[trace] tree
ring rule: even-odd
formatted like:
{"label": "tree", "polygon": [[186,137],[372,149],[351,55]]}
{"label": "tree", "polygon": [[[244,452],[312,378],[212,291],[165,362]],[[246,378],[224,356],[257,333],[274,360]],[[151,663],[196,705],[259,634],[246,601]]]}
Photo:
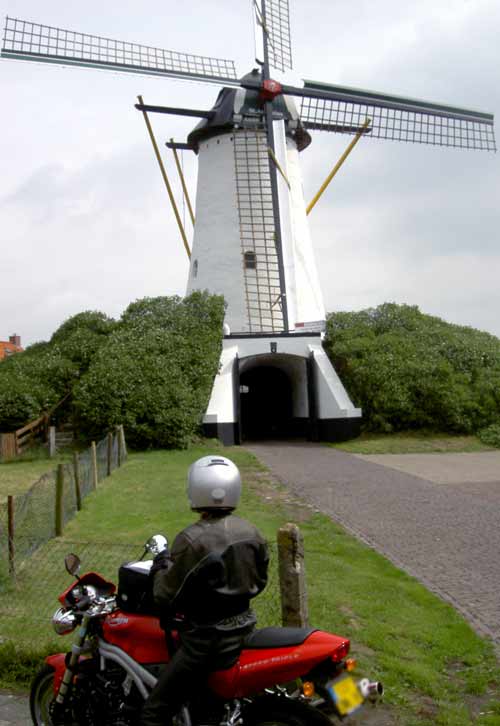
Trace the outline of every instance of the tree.
{"label": "tree", "polygon": [[466,327],[449,324],[438,318],[424,314],[415,306],[386,303],[379,307],[355,312],[334,313],[328,316],[325,349],[356,404],[362,407],[365,428],[377,431],[388,431],[426,427],[454,432],[472,432],[496,422],[500,415],[500,340],[492,335]]}

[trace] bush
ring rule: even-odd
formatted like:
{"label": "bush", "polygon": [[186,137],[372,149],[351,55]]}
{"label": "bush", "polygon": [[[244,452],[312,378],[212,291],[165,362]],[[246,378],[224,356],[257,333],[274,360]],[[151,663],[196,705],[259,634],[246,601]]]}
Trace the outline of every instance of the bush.
{"label": "bush", "polygon": [[103,314],[96,312],[84,312],[69,318],[53,335],[50,342],[40,342],[28,347],[25,351],[12,356],[0,363],[0,431],[7,432],[12,431],[37,418],[67,394],[81,375],[86,371],[96,351],[113,329],[116,323]]}
{"label": "bush", "polygon": [[58,348],[62,356],[72,361],[77,367],[80,375],[87,370],[93,357],[100,346],[116,327],[116,321],[97,311],[85,311],[71,317],[62,324],[52,336],[50,343]]}
{"label": "bush", "polygon": [[184,299],[176,297],[147,298],[131,304],[124,313],[119,324],[93,359],[88,371],[79,382],[74,391],[74,403],[80,429],[86,436],[94,438],[107,429],[122,422],[126,428],[128,443],[139,448],[150,447],[183,448],[197,431],[208,402],[220,355],[224,309],[223,298],[197,292]]}
{"label": "bush", "polygon": [[495,448],[500,448],[500,423],[496,423],[482,429],[478,432],[478,436],[482,443]]}
{"label": "bush", "polygon": [[500,340],[491,335],[469,328],[449,324],[438,318],[421,313],[417,307],[387,303],[374,309],[333,314],[328,317],[325,349],[356,404],[362,408],[365,428],[376,431],[428,428],[456,433],[470,433],[497,420],[500,413]]}

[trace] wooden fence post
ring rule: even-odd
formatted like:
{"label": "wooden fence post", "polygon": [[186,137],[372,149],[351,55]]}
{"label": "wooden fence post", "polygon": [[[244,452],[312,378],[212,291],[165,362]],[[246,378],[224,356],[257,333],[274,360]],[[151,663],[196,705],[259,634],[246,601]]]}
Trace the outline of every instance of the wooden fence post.
{"label": "wooden fence post", "polygon": [[12,495],[8,495],[8,552],[9,574],[13,579],[15,576],[15,551],[14,536],[15,532],[14,507],[14,498]]}
{"label": "wooden fence post", "polygon": [[82,503],[80,481],[80,477],[79,460],[78,453],[74,451],[73,456],[73,466],[74,470],[75,490],[77,511],[80,511],[82,507]]}
{"label": "wooden fence post", "polygon": [[55,536],[62,536],[63,528],[63,508],[64,486],[64,464],[59,464],[57,469],[56,486],[55,511]]}
{"label": "wooden fence post", "polygon": [[278,544],[279,571],[282,611],[282,626],[299,627],[307,627],[308,621],[307,588],[305,578],[304,549],[303,538],[297,525],[289,523],[279,529],[277,538]]}
{"label": "wooden fence post", "polygon": [[92,473],[93,489],[96,490],[98,483],[98,477],[97,456],[96,445],[95,441],[91,441],[91,457]]}
{"label": "wooden fence post", "polygon": [[0,455],[3,461],[5,461],[16,458],[17,454],[17,441],[15,433],[8,433],[6,434],[0,434]]}
{"label": "wooden fence post", "polygon": [[50,426],[48,434],[48,444],[49,458],[53,458],[56,454],[56,426]]}
{"label": "wooden fence post", "polygon": [[107,476],[110,476],[112,472],[112,464],[113,442],[113,435],[110,431],[107,435]]}
{"label": "wooden fence post", "polygon": [[128,454],[127,450],[125,436],[123,423],[119,427],[119,443],[121,451],[121,456],[122,462],[127,458]]}
{"label": "wooden fence post", "polygon": [[120,426],[116,426],[115,429],[115,435],[117,443],[117,466],[120,467],[122,463],[122,454],[121,443],[120,430]]}

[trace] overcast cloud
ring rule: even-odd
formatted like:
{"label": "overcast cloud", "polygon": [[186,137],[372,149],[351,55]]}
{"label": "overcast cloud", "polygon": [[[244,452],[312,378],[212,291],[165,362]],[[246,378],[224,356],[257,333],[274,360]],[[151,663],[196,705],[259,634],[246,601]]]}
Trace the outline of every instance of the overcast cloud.
{"label": "overcast cloud", "polygon": [[[4,60],[0,64],[2,94],[0,204],[0,339],[17,332],[25,344],[48,338],[64,318],[86,309],[97,309],[117,317],[130,301],[146,296],[184,293],[188,270],[186,258],[141,115],[132,107],[139,93],[150,103],[210,109],[218,90],[216,86]],[[500,335],[500,171],[498,155],[363,139],[309,218],[327,310],[359,309],[389,300],[416,304],[425,312]],[[305,78],[394,93],[500,114],[500,5],[497,0],[421,0],[417,3],[328,0],[290,0],[294,70],[285,77],[294,84]],[[253,67],[253,32],[250,0],[119,1],[0,0],[4,15],[163,48],[234,59],[241,76]],[[316,132],[311,146],[302,154],[305,194],[309,201],[350,139]],[[183,140],[194,124],[188,119],[155,115],[152,120],[158,141]],[[197,160],[187,153],[182,160],[194,198]],[[165,153],[169,170],[175,180],[173,160]]]}

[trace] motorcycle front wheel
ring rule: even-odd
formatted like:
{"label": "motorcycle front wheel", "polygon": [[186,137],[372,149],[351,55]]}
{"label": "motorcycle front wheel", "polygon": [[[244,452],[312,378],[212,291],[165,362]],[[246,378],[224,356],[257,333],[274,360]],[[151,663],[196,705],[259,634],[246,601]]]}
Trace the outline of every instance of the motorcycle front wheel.
{"label": "motorcycle front wheel", "polygon": [[[50,707],[54,699],[54,669],[50,666],[46,664],[40,668],[32,682],[30,693],[30,710],[33,723],[37,726],[54,726],[50,714]],[[72,718],[66,723],[70,726],[74,726],[74,722]]]}
{"label": "motorcycle front wheel", "polygon": [[49,709],[51,704],[54,699],[54,669],[46,664],[40,668],[32,683],[30,694],[30,710],[33,723],[37,726],[52,726]]}

